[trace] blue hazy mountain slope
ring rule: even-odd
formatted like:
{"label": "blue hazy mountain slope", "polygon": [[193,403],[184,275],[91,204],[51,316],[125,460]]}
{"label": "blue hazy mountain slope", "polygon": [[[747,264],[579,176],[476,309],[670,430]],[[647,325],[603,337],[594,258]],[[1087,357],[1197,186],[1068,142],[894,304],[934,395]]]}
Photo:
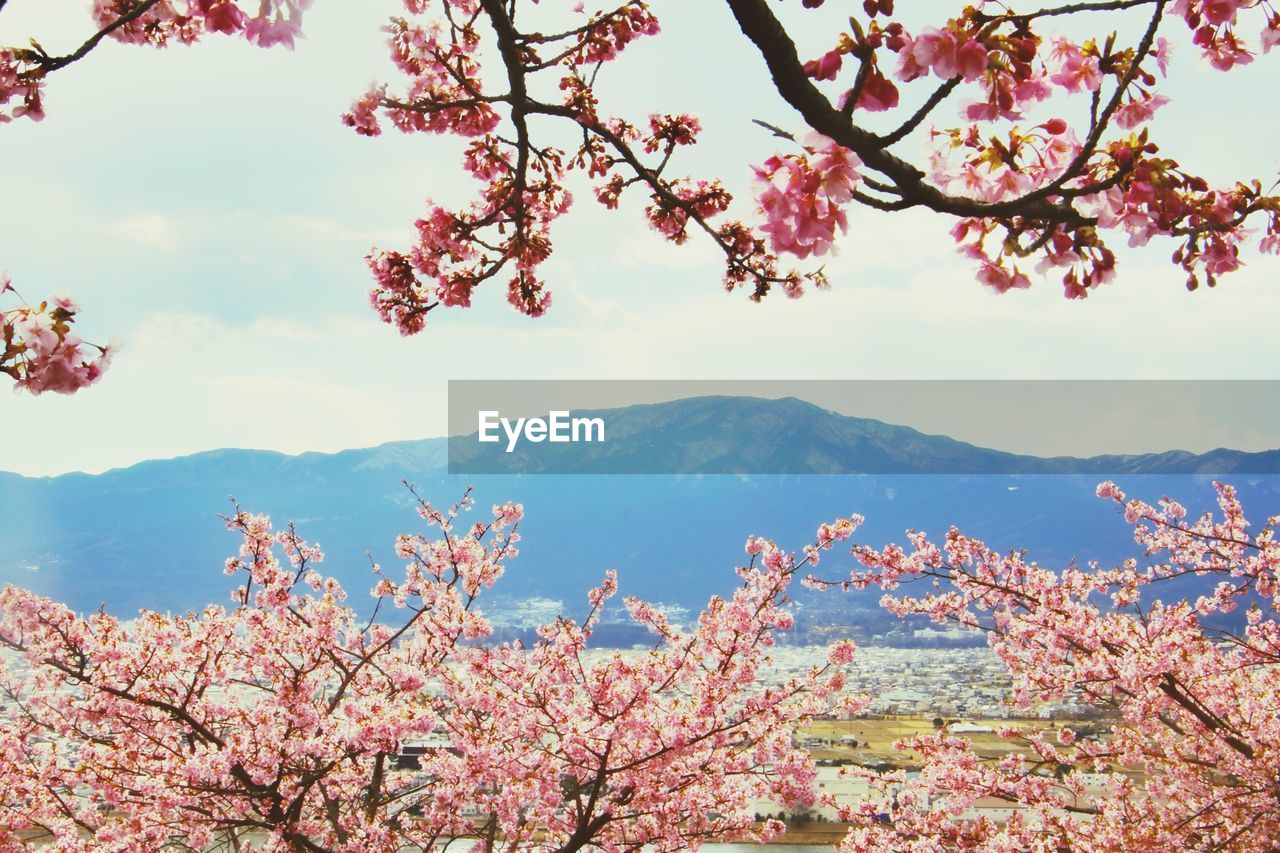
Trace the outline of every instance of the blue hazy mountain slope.
{"label": "blue hazy mountain slope", "polygon": [[[399,571],[392,549],[396,534],[421,529],[402,477],[435,503],[452,502],[470,483],[480,508],[509,499],[525,503],[521,556],[513,561],[489,608],[504,624],[520,627],[557,610],[579,613],[585,592],[607,568],[619,569],[622,591],[696,612],[710,594],[730,591],[746,535],[760,533],[799,549],[822,521],[857,511],[869,519],[858,539],[874,544],[901,540],[905,528],[918,528],[940,537],[952,523],[1002,549],[1025,547],[1046,566],[1096,559],[1108,564],[1139,553],[1117,509],[1092,496],[1108,463],[1127,492],[1149,499],[1175,495],[1199,511],[1213,502],[1210,478],[1191,474],[1149,475],[1151,457],[1121,456],[1085,474],[672,476],[483,475],[465,478],[446,475],[444,439],[426,439],[331,454],[220,450],[91,475],[27,478],[0,473],[0,580],[33,588],[83,610],[103,606],[126,618],[141,608],[184,610],[227,601],[233,583],[220,569],[238,544],[216,516],[230,510],[230,494],[247,510],[269,513],[278,525],[290,521],[327,552],[324,570],[341,578],[357,608],[371,606],[369,558]],[[809,404],[719,398],[713,403],[726,417],[762,419],[737,454],[800,453],[820,444],[824,456],[848,450],[838,439],[850,426]],[[897,626],[876,607],[877,594],[802,596],[803,628],[819,636],[828,626],[854,626],[867,638]],[[874,453],[911,453],[925,471],[944,454],[997,452],[872,421],[855,427],[875,434]],[[1234,480],[1253,519],[1280,512],[1280,477],[1254,476]],[[693,433],[671,409],[663,414],[668,446]],[[823,576],[838,576],[850,559],[837,553],[823,562]],[[689,402],[691,420],[704,419],[706,400]],[[654,453],[680,452],[655,440]],[[1188,471],[1202,458],[1189,455]]]}
{"label": "blue hazy mountain slope", "polygon": [[1220,448],[1201,455],[1179,450],[1149,454],[1043,458],[981,447],[945,436],[926,434],[908,427],[839,414],[795,398],[771,399],[725,396],[708,396],[601,411],[574,411],[576,417],[600,416],[607,422],[609,440],[602,443],[518,443],[512,453],[505,438],[482,445],[471,437],[454,438],[449,455],[463,470],[487,473],[694,473],[737,474],[760,473],[825,474],[864,473],[893,474],[1047,474],[1200,473],[1225,474],[1236,472],[1280,474],[1280,450],[1252,453]]}

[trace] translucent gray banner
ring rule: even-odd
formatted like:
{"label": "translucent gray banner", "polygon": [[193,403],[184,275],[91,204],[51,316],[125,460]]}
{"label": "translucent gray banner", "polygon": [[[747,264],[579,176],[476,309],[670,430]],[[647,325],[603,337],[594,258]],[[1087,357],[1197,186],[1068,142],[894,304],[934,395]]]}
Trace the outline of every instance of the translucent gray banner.
{"label": "translucent gray banner", "polygon": [[450,380],[448,463],[450,474],[950,474],[1153,474],[1260,475],[1280,473],[1280,382],[1269,380],[1143,380],[1073,381],[997,380],[605,381],[601,380],[495,381]]}

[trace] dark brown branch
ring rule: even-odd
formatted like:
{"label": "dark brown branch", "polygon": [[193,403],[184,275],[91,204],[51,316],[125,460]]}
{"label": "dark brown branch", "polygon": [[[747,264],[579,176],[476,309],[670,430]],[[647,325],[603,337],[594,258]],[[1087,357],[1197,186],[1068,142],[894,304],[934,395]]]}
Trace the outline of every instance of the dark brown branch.
{"label": "dark brown branch", "polygon": [[57,57],[41,54],[36,54],[35,62],[40,72],[40,76],[62,68],[83,58],[100,44],[102,40],[115,31],[140,18],[159,2],[159,0],[145,0],[131,10],[100,30],[88,39],[76,50],[72,53]]}
{"label": "dark brown branch", "polygon": [[1158,2],[1158,0],[1102,0],[1102,2],[1081,2],[1043,9],[1032,13],[1022,14],[1011,12],[1000,15],[988,15],[981,12],[976,13],[975,19],[980,23],[1004,21],[1029,21],[1039,18],[1062,16],[1084,12],[1103,11],[1121,11]]}
{"label": "dark brown branch", "polygon": [[919,127],[932,111],[955,90],[963,78],[958,76],[949,79],[939,86],[917,111],[897,129],[886,135],[879,137],[880,143],[886,147],[892,146],[903,139]]}
{"label": "dark brown branch", "polygon": [[906,199],[935,211],[964,217],[997,218],[1020,215],[1054,223],[1082,224],[1087,221],[1067,202],[1020,198],[996,202],[985,202],[970,198],[950,195],[925,182],[925,173],[916,166],[889,152],[880,137],[856,125],[821,93],[805,72],[795,44],[766,0],[726,0],[742,31],[755,46],[765,61],[777,90],[788,104],[798,111],[810,127],[856,153],[865,165],[890,179]]}

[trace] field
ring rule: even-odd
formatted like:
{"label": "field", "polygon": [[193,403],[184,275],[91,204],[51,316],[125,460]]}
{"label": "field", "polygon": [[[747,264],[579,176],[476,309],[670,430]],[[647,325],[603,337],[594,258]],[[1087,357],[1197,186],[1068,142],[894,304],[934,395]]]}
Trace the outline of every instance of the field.
{"label": "field", "polygon": [[[810,739],[808,748],[815,761],[850,761],[866,766],[874,766],[875,761],[911,770],[918,765],[919,757],[915,752],[894,750],[893,743],[904,738],[937,731],[931,718],[912,716],[887,716],[847,720],[817,720],[800,730],[800,737]],[[997,757],[1011,753],[1032,754],[1025,740],[1003,738],[996,732],[1005,725],[1020,729],[1068,726],[1078,731],[1108,727],[1098,721],[1048,721],[1039,719],[978,720],[978,725],[992,728],[991,732],[952,732],[969,740],[976,752],[983,757]],[[840,740],[849,736],[857,739],[856,747]]]}

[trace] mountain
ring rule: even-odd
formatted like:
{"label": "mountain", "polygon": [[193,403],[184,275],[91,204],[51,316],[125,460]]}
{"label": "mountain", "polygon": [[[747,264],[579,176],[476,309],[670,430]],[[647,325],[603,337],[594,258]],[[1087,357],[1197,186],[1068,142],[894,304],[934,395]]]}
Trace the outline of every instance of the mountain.
{"label": "mountain", "polygon": [[451,438],[449,455],[455,470],[479,473],[650,474],[1089,474],[1109,476],[1124,474],[1280,474],[1280,450],[1252,453],[1220,448],[1200,455],[1184,451],[1082,458],[1066,456],[1044,458],[995,450],[881,421],[838,414],[794,397],[775,400],[725,396],[708,396],[608,410],[573,411],[575,417],[600,417],[607,425],[608,440],[602,443],[521,443],[510,453],[505,438],[496,443],[480,444],[474,434]]}
{"label": "mountain", "polygon": [[[471,483],[479,508],[512,499],[526,505],[521,551],[488,601],[489,614],[513,632],[560,612],[581,613],[586,592],[609,567],[618,569],[622,590],[696,615],[710,594],[731,591],[747,534],[766,535],[795,550],[810,540],[818,523],[856,511],[868,517],[858,541],[877,544],[898,540],[907,527],[942,535],[951,523],[1001,549],[1024,547],[1046,566],[1096,559],[1107,565],[1139,553],[1117,509],[1092,495],[1098,479],[1114,476],[1129,493],[1149,499],[1175,495],[1197,512],[1213,505],[1211,481],[1199,471],[1271,471],[1276,454],[1154,454],[1071,460],[1017,456],[866,419],[846,418],[793,399],[700,398],[609,412],[610,441],[628,434],[640,440],[613,443],[634,464],[678,461],[696,473],[645,476],[586,474],[628,461],[596,457],[570,474],[447,475],[445,439],[400,442],[330,454],[223,450],[143,463],[101,474],[30,478],[0,472],[0,581],[26,586],[85,610],[103,606],[126,618],[140,609],[185,610],[228,600],[233,583],[220,569],[239,544],[216,516],[231,511],[230,494],[247,510],[268,513],[278,525],[293,520],[303,536],[320,544],[328,557],[320,568],[340,578],[358,609],[372,606],[370,559],[395,572],[394,536],[421,529],[403,477],[434,503],[449,504]],[[911,640],[911,629],[879,610],[875,593],[800,595],[802,635],[812,638],[839,627],[865,639]],[[1252,518],[1280,513],[1280,476],[1233,476]],[[824,477],[824,463],[887,469],[898,472]],[[834,553],[823,561],[824,575],[841,576],[851,559]],[[790,470],[786,473],[712,476],[711,471]],[[609,635],[622,644],[640,639],[618,627]],[[1179,594],[1194,590],[1201,579],[1189,578]],[[909,473],[961,470],[1004,473]]]}

